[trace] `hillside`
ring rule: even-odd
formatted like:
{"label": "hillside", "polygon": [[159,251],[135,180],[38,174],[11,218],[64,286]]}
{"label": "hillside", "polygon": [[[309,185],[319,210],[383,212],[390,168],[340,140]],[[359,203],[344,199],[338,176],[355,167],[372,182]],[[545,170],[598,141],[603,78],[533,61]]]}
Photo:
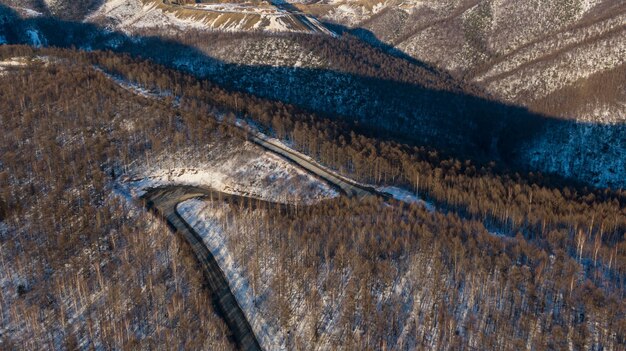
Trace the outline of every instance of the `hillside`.
{"label": "hillside", "polygon": [[153,29],[157,28],[161,31],[179,31],[193,28],[198,29],[215,31],[238,32],[242,31],[255,32],[288,32],[311,33],[330,33],[322,24],[301,13],[267,1],[256,1],[212,2],[198,3],[194,2],[182,3],[158,0],[109,0],[86,17],[86,21],[93,22],[130,33],[147,28]]}
{"label": "hillside", "polygon": [[0,84],[16,89],[2,89],[0,123],[6,133],[1,140],[0,155],[0,349],[63,349],[160,347],[167,345],[190,348],[232,349],[227,329],[211,308],[201,273],[193,269],[193,259],[184,243],[169,232],[167,226],[154,220],[111,182],[110,178],[127,155],[142,155],[146,149],[145,139],[137,139],[139,130],[127,128],[132,125],[150,130],[171,129],[162,121],[170,112],[118,87],[96,71],[68,57],[55,56],[53,52],[34,54],[31,50],[2,48]]}
{"label": "hillside", "polygon": [[[287,32],[332,34],[336,32],[350,32],[373,44],[391,48],[442,70],[446,70],[508,102],[524,104],[541,112],[545,112],[536,101],[600,74],[615,70],[624,63],[626,8],[622,2],[614,0],[558,0],[539,3],[507,1],[441,0],[427,2],[395,1],[362,1],[276,2],[257,1],[209,2],[187,2],[152,0],[117,0],[82,2],[58,1],[5,1],[17,9],[32,9],[44,14],[57,14],[63,18],[80,19],[129,33],[154,28],[163,33],[194,29],[222,32]],[[589,112],[579,111],[566,116],[590,119]]]}
{"label": "hillside", "polygon": [[[338,37],[297,33],[266,34],[246,31],[236,33],[208,30],[200,21],[172,26],[161,15],[174,13],[153,4],[140,6],[160,15],[149,21],[151,25],[142,26],[145,11],[134,8],[127,27],[120,18],[106,25],[136,35],[131,38],[84,24],[63,24],[65,33],[49,30],[56,25],[38,18],[8,25],[4,35],[19,43],[34,42],[39,45],[77,46],[89,49],[112,49],[154,59],[158,62],[213,80],[234,89],[296,105],[317,113],[357,123],[361,131],[419,146],[431,146],[453,157],[469,158],[485,163],[494,160],[512,169],[553,173],[597,186],[624,187],[626,167],[620,155],[626,152],[624,115],[623,65],[619,64],[623,55],[602,54],[602,58],[612,62],[609,66],[595,65],[592,71],[577,70],[587,78],[563,79],[570,70],[565,65],[552,74],[559,85],[558,89],[542,89],[534,83],[524,88],[539,94],[531,99],[519,99],[503,95],[475,79],[469,79],[469,72],[479,65],[458,69],[440,64],[431,58],[418,56],[422,62],[398,52],[372,31],[330,28],[353,33]],[[602,47],[618,51],[624,48],[619,26],[622,21],[618,11],[613,16],[615,6],[592,8],[566,23],[583,31],[587,12],[607,8],[607,24],[601,26],[616,43]],[[532,74],[514,68],[518,61],[494,59],[492,63],[481,61],[480,66],[499,71],[497,77],[513,77],[505,73],[509,68],[525,77],[518,82],[532,83]],[[121,7],[107,1],[86,20],[91,21],[103,11],[120,11],[136,3],[128,0]],[[579,33],[558,27],[575,42]],[[530,44],[516,51],[520,55],[534,47]],[[534,81],[549,84],[554,79],[542,77]],[[446,48],[439,44],[419,46]],[[556,43],[561,46],[559,36],[552,36]],[[519,108],[510,105],[514,102],[522,104]],[[373,42],[369,46],[358,38]],[[540,68],[541,75],[551,70]],[[522,60],[523,67],[533,68]],[[535,52],[546,53],[545,48]]]}
{"label": "hillside", "polygon": [[[521,104],[541,113],[549,113],[538,101],[554,94],[567,94],[568,88],[608,72],[617,75],[624,62],[626,42],[626,7],[622,2],[613,0],[592,1],[570,0],[549,1],[540,3],[508,1],[452,1],[442,0],[427,2],[393,1],[345,1],[295,2],[285,5],[265,3],[233,3],[185,5],[179,4],[166,5],[158,1],[140,3],[136,0],[124,2],[125,6],[109,1],[88,18],[106,18],[114,28],[125,30],[177,26],[179,30],[193,28],[205,30],[248,32],[257,30],[275,32],[328,33],[306,25],[296,14],[303,13],[321,26],[337,32],[350,32],[375,45],[398,51],[442,70],[446,70],[472,84],[476,84],[495,96],[508,102]],[[598,112],[583,110],[559,110],[558,116],[587,120],[603,120]],[[271,17],[272,11],[291,15],[280,20],[257,19],[250,12],[261,12]],[[616,109],[620,117],[626,115],[622,104],[598,103],[593,109]],[[593,101],[601,99],[604,93],[590,91],[584,100]],[[274,6],[275,10],[262,10],[263,6]],[[576,96],[565,97],[573,104]],[[274,60],[266,59],[265,64],[275,64]],[[132,13],[132,17],[124,15],[123,10]],[[157,7],[161,16],[152,14]]]}
{"label": "hillside", "polygon": [[0,0],[0,239],[0,350],[605,350],[626,350],[626,6],[617,0],[454,0],[343,0],[297,1],[229,0]]}
{"label": "hillside", "polygon": [[[533,106],[533,102],[597,74],[614,70],[624,63],[626,36],[626,6],[621,1],[609,0],[587,1],[571,0],[535,2],[527,1],[442,1],[404,2],[388,1],[331,3],[326,6],[313,6],[319,11],[320,18],[341,23],[351,27],[368,30],[380,41],[392,46],[415,58],[454,73],[485,88],[489,92],[508,101]],[[340,9],[352,9],[358,17],[342,17]],[[573,115],[582,118],[586,115]],[[596,96],[590,95],[588,101]]]}
{"label": "hillside", "polygon": [[[231,263],[221,268],[244,279],[230,281],[234,290],[245,280],[251,289],[238,296],[251,319],[261,317],[270,329],[269,342],[287,350],[300,346],[375,348],[382,344],[401,349],[419,347],[450,349],[484,346],[510,350],[529,343],[532,347],[617,348],[623,346],[625,194],[621,191],[598,191],[560,186],[558,181],[530,175],[509,175],[454,159],[440,159],[435,152],[367,138],[314,115],[302,114],[297,108],[228,91],[159,66],[110,53],[91,53],[9,46],[1,49],[3,73],[0,82],[16,87],[1,94],[2,124],[8,133],[1,146],[1,250],[3,263],[0,346],[10,349],[22,344],[33,348],[148,347],[167,344],[189,349],[228,349],[233,345],[212,304],[191,252],[136,202],[136,187],[193,184],[249,198],[243,202],[223,203],[218,196],[184,205],[183,217],[207,239],[208,248],[217,243]],[[361,182],[405,188],[428,200],[429,206],[386,199],[339,197],[308,173],[246,143],[233,111],[245,111],[252,127],[267,130],[330,167]],[[284,109],[279,118],[269,118],[276,109]]]}

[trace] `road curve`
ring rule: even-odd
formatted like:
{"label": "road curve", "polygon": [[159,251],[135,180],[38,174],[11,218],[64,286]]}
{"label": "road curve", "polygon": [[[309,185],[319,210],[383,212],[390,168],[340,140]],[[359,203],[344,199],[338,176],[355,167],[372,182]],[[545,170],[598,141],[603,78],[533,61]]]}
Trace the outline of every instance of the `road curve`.
{"label": "road curve", "polygon": [[372,187],[362,185],[331,170],[321,166],[313,159],[305,155],[303,155],[275,142],[261,134],[252,132],[248,133],[250,141],[287,160],[303,168],[341,190],[346,195],[350,197],[355,197],[359,198],[371,196],[377,196],[386,199],[392,198],[389,194],[380,191]]}
{"label": "road curve", "polygon": [[[170,228],[182,235],[184,239],[188,242],[202,267],[208,282],[210,292],[218,313],[222,316],[234,337],[235,341],[242,350],[262,350],[260,345],[244,313],[231,290],[227,278],[201,237],[180,215],[177,210],[177,205],[186,200],[194,198],[210,198],[230,202],[253,201],[252,204],[259,203],[270,203],[275,206],[290,207],[285,204],[279,204],[221,192],[206,188],[183,185],[173,185],[148,189],[142,197],[147,208],[155,212],[168,222]],[[284,146],[273,141],[261,134],[249,132],[247,137],[252,142],[321,178],[341,191],[347,196],[361,198],[371,196],[390,198],[388,194],[379,191],[372,187],[364,186],[319,165],[311,158],[289,149]]]}
{"label": "road curve", "polygon": [[[180,215],[177,211],[177,205],[182,202],[191,198],[208,197],[237,202],[242,201],[255,201],[253,204],[260,200],[220,192],[215,190],[191,186],[180,185],[148,189],[142,197],[147,208],[153,211],[166,220],[171,229],[181,234],[190,245],[203,269],[208,282],[214,304],[230,329],[236,342],[242,350],[262,350],[260,345],[246,317],[229,287],[229,283],[219,265],[199,235]],[[389,194],[378,190],[372,187],[362,185],[318,164],[314,159],[290,149],[283,145],[274,141],[261,133],[235,123],[231,125],[244,131],[247,136],[248,140],[319,177],[338,189],[347,196],[361,198],[371,196],[381,197],[386,200],[393,197]],[[124,89],[133,93],[137,93],[136,89],[124,81],[106,72],[101,68],[94,66],[95,69],[114,81]],[[141,95],[149,99],[161,102],[158,96],[153,96],[142,93]],[[274,206],[290,207],[289,205],[272,203]],[[259,201],[265,203],[271,203],[267,201]]]}
{"label": "road curve", "polygon": [[[377,196],[386,199],[393,197],[389,194],[378,190],[372,187],[362,185],[354,181],[318,164],[315,160],[310,157],[292,150],[268,137],[262,133],[251,128],[247,125],[242,125],[238,123],[228,123],[222,118],[217,117],[217,122],[238,128],[244,132],[248,140],[281,157],[303,168],[321,178],[339,189],[346,195],[350,197],[356,197]],[[138,93],[134,87],[123,80],[116,77],[110,74],[95,65],[95,69],[119,85],[124,89],[132,93]],[[163,103],[159,96],[153,96],[141,91],[141,95],[149,99]]]}
{"label": "road curve", "polygon": [[262,349],[246,317],[231,290],[227,279],[217,262],[203,241],[201,236],[187,223],[183,219],[177,211],[177,205],[186,200],[199,197],[211,197],[226,200],[240,201],[244,198],[219,192],[213,190],[189,186],[172,186],[167,187],[149,189],[142,197],[147,208],[152,210],[165,219],[172,229],[183,236],[190,245],[204,271],[213,302],[218,313],[222,316],[234,337],[235,341],[241,350],[252,351]]}
{"label": "road curve", "polygon": [[[181,234],[190,245],[204,271],[213,302],[217,311],[223,318],[230,330],[237,344],[241,350],[263,350],[244,313],[231,290],[227,278],[201,237],[180,215],[177,210],[177,205],[186,200],[194,198],[205,198],[218,199],[231,202],[250,201],[258,202],[259,200],[199,187],[182,185],[175,185],[149,189],[142,197],[147,208],[152,210],[165,219],[172,230]],[[336,188],[349,197],[362,198],[372,196],[388,199],[393,196],[372,187],[362,185],[318,164],[314,159],[290,149],[260,133],[238,126],[247,132],[248,140],[317,176]],[[274,206],[290,207],[289,205],[272,203]],[[259,201],[263,203],[271,203],[267,201]]]}

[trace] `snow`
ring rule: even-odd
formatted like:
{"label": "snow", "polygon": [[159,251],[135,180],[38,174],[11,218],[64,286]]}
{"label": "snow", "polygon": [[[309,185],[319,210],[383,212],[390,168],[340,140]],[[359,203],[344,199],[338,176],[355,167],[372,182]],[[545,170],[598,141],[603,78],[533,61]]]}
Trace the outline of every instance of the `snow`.
{"label": "snow", "polygon": [[158,28],[184,31],[188,29],[215,30],[234,32],[239,31],[300,32],[308,32],[321,30],[314,28],[308,30],[293,24],[300,22],[293,14],[269,4],[233,3],[224,3],[202,4],[179,6],[167,5],[157,1],[121,0],[108,0],[99,9],[86,18],[86,22],[99,22],[103,20],[110,26],[127,33],[131,33],[137,29]]}
{"label": "snow", "polygon": [[58,1],[59,0],[44,0],[44,4],[45,3],[47,7],[55,7]]}
{"label": "snow", "polygon": [[285,350],[285,337],[278,328],[274,327],[264,318],[264,314],[260,309],[247,278],[243,274],[243,268],[237,264],[226,246],[226,235],[212,211],[206,211],[207,204],[203,200],[192,199],[178,205],[177,210],[181,217],[199,233],[227,278],[231,289],[251,326],[262,348],[266,350]]}
{"label": "snow", "polygon": [[[262,199],[275,202],[311,204],[322,199],[332,198],[340,195],[330,185],[273,153],[247,141],[243,143],[232,140],[227,144],[219,144],[207,145],[205,152],[191,151],[186,154],[162,156],[168,159],[161,159],[151,166],[142,165],[134,168],[126,180],[135,193],[140,195],[148,188],[174,184],[207,187],[223,192]],[[98,67],[93,67],[123,88],[150,99],[158,99],[172,94],[150,91],[139,85],[108,74]],[[257,130],[256,126],[238,118],[234,124],[248,130],[257,137],[285,148],[290,148],[278,140],[268,137]],[[123,126],[131,132],[134,128],[133,123],[125,122]],[[192,161],[193,155],[202,155],[203,160]],[[312,158],[292,150],[303,158],[315,162]]]}
{"label": "snow", "polygon": [[38,56],[34,58],[19,56],[10,58],[0,61],[0,76],[6,74],[8,70],[14,69],[25,68],[32,64],[42,64],[46,65],[52,60],[46,56]]}
{"label": "snow", "polygon": [[[255,211],[241,215],[236,222],[229,222],[232,215],[227,204],[207,202],[199,199],[190,199],[178,205],[177,210],[181,217],[195,229],[201,236],[227,278],[232,291],[245,314],[263,348],[269,350],[285,350],[288,337],[304,337],[310,328],[310,313],[300,297],[297,289],[291,293],[290,301],[294,316],[304,317],[296,323],[295,335],[289,335],[281,327],[272,311],[268,298],[272,291],[269,277],[274,275],[271,264],[268,272],[261,279],[261,286],[253,289],[249,280],[250,274],[240,256],[250,254],[246,252],[233,252],[234,245],[230,240],[248,240],[234,237],[254,230],[254,223],[258,223],[259,219],[250,222],[251,218],[263,215]],[[321,295],[323,315],[312,319],[319,326],[320,334],[317,347],[324,349],[337,332],[337,323],[343,303],[343,294],[330,296],[323,286],[327,276],[326,270],[322,268],[317,281],[313,282]],[[401,298],[408,311],[412,310],[414,298],[408,291],[413,291],[410,273],[406,272],[378,295],[378,303],[382,304],[394,298]],[[380,187],[379,190],[393,195],[396,199],[410,203],[421,203],[433,212],[434,208],[411,192],[397,187]],[[399,344],[414,344],[409,333],[411,324],[408,319],[403,328],[403,336],[397,340]],[[337,291],[344,291],[351,277],[350,270],[342,271],[341,288]],[[271,252],[267,252],[270,263],[274,258]],[[416,316],[406,316],[412,319]]]}
{"label": "snow", "polygon": [[281,18],[273,16],[274,17],[269,17],[269,25],[266,27],[268,31],[275,31],[277,32],[285,30],[285,25]]}
{"label": "snow", "polygon": [[433,204],[422,199],[416,194],[410,191],[400,188],[392,186],[384,186],[382,187],[378,187],[377,190],[388,194],[392,196],[396,200],[411,204],[420,204],[425,207],[428,211],[432,212],[436,210]]}
{"label": "snow", "polygon": [[600,0],[580,0],[579,3],[579,5],[581,9],[581,14],[584,13],[588,12],[589,10],[593,8],[600,3]]}
{"label": "snow", "polygon": [[25,32],[28,36],[32,45],[38,48],[42,46],[43,46],[43,41],[38,31],[33,29],[30,29]]}
{"label": "snow", "polygon": [[253,14],[275,15],[280,16],[284,16],[287,14],[279,9],[275,7],[271,6],[258,6],[251,4],[229,3],[219,3],[215,4],[198,4],[194,6],[196,8],[200,10],[215,12],[230,13]]}
{"label": "snow", "polygon": [[[617,126],[626,124],[626,101],[616,101],[613,105],[606,104],[595,104],[591,102],[577,114],[577,121],[590,123],[593,124],[599,124]],[[622,94],[626,95],[626,86],[621,89],[623,90]]]}
{"label": "snow", "polygon": [[[347,268],[340,272],[332,271],[336,268],[331,261],[328,266],[323,265],[311,281],[304,285],[314,287],[320,295],[318,310],[314,313],[303,300],[304,286],[291,286],[288,299],[294,320],[291,327],[282,327],[273,308],[271,297],[274,293],[272,289],[272,278],[277,274],[272,263],[276,258],[276,253],[267,244],[267,239],[262,235],[260,244],[268,262],[267,268],[261,271],[257,279],[258,284],[253,290],[250,266],[245,263],[247,257],[251,257],[250,233],[255,231],[259,223],[264,222],[264,210],[255,209],[234,215],[228,204],[192,199],[179,204],[177,211],[201,236],[227,278],[232,290],[249,321],[263,348],[269,350],[285,350],[290,338],[310,338],[309,334],[314,327],[318,333],[314,349],[330,349],[334,339],[341,336],[339,321],[345,304],[346,290],[352,276],[351,268]],[[402,304],[404,312],[398,321],[398,327],[404,334],[394,342],[395,348],[405,349],[401,345],[414,345],[415,341],[411,334],[413,320],[417,321],[419,317],[413,314],[422,306],[422,302],[430,302],[428,285],[416,289],[415,282],[427,282],[429,279],[416,279],[413,270],[418,273],[420,278],[430,277],[428,261],[419,260],[420,256],[417,252],[415,258],[408,257],[404,259],[416,264],[400,264],[401,267],[410,267],[409,272],[402,268],[390,283],[377,289],[377,302],[379,306],[394,301]],[[397,189],[387,189],[394,193],[407,195],[405,190]],[[338,285],[329,290],[323,286],[331,282]],[[356,326],[353,332],[358,333],[362,332],[362,326]],[[408,196],[405,198],[415,200],[415,197]]]}
{"label": "snow", "polygon": [[[602,39],[580,47],[574,52],[567,52],[550,61],[539,63],[531,67],[522,67],[518,73],[508,76],[487,85],[490,90],[499,92],[503,97],[514,100],[524,95],[530,95],[532,99],[537,99],[557,90],[602,71],[611,69],[623,63],[623,59],[626,55],[626,45],[623,45],[624,36],[614,36],[606,39]],[[576,66],[575,70],[569,69]]]}
{"label": "snow", "polygon": [[305,16],[307,19],[315,28],[315,30],[321,33],[337,38],[340,36],[326,27],[319,21],[315,18],[311,16],[307,15]]}
{"label": "snow", "polygon": [[23,67],[28,65],[28,62],[26,57],[13,57],[0,62],[0,67]]}
{"label": "snow", "polygon": [[385,8],[385,4],[381,3],[378,3],[374,5],[372,9],[372,13],[375,14],[379,12]]}
{"label": "snow", "polygon": [[32,9],[21,7],[15,7],[15,9],[19,11],[23,17],[30,18],[40,17],[44,14],[40,12]]}
{"label": "snow", "polygon": [[162,157],[150,166],[137,166],[132,168],[126,182],[135,194],[141,195],[148,188],[174,184],[181,185],[191,185],[211,188],[222,192],[283,203],[297,203],[310,204],[321,200],[338,196],[338,192],[324,182],[277,156],[249,142],[233,141],[223,144],[218,143],[207,146],[207,150],[202,152],[202,160],[193,160],[189,155],[197,153],[189,151],[187,155],[180,154]]}
{"label": "snow", "polygon": [[133,29],[148,28],[159,28],[176,27],[180,28],[185,27],[205,28],[198,22],[194,27],[192,23],[186,23],[177,19],[176,17],[162,11],[158,8],[155,3],[144,4],[138,0],[110,0],[103,3],[103,5],[84,20],[87,22],[96,22],[102,18],[111,20],[113,27],[127,33],[132,33]]}
{"label": "snow", "polygon": [[333,10],[324,16],[325,19],[340,22],[345,23],[352,26],[356,25],[368,16],[371,13],[362,6],[357,6],[353,5],[341,4],[333,9]]}
{"label": "snow", "polygon": [[[219,144],[207,145],[208,149],[203,152],[191,151],[187,154],[171,155],[150,166],[142,165],[134,168],[126,180],[135,193],[140,195],[148,188],[174,184],[207,187],[223,192],[284,203],[311,203],[340,195],[330,185],[282,158],[248,141],[242,142],[232,140],[227,144]],[[150,91],[139,85],[108,74],[98,67],[93,67],[123,88],[150,99],[158,99],[172,94]],[[257,131],[255,127],[240,119],[235,122],[238,127],[245,126],[258,137],[285,147],[279,140],[268,137]],[[131,132],[134,128],[133,123],[125,122],[123,126]],[[203,155],[202,160],[185,162],[198,154]],[[300,154],[302,158],[312,159],[306,155]]]}

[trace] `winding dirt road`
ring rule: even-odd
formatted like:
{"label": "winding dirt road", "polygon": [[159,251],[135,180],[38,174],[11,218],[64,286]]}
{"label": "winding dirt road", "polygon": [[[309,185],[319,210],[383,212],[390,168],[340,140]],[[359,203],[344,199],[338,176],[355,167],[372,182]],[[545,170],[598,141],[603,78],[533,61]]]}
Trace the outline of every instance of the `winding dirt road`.
{"label": "winding dirt road", "polygon": [[[206,198],[217,199],[221,201],[251,201],[265,203],[269,202],[220,192],[212,189],[181,185],[169,186],[149,189],[142,197],[147,208],[153,211],[167,222],[171,229],[181,234],[190,245],[203,269],[208,282],[214,304],[218,313],[222,315],[240,349],[245,350],[258,350],[262,349],[245,315],[232,292],[226,277],[200,235],[183,219],[177,211],[177,205],[186,200],[194,198]],[[318,164],[314,159],[293,150],[271,139],[259,132],[235,125],[246,132],[248,140],[309,172],[325,181],[347,196],[360,198],[374,196],[389,199],[391,195],[373,188],[359,184],[354,181]],[[138,93],[136,88],[96,67],[93,67],[125,89],[134,93]],[[142,96],[154,100],[160,101],[159,96],[153,96],[149,93],[140,92]],[[273,204],[274,205],[289,207],[289,205]]]}
{"label": "winding dirt road", "polygon": [[[207,280],[214,304],[218,312],[224,319],[239,347],[243,350],[262,350],[261,346],[252,329],[250,324],[230,288],[228,280],[199,234],[184,220],[177,210],[178,204],[192,198],[209,198],[213,200],[231,202],[252,201],[265,203],[269,202],[221,192],[215,190],[193,186],[179,185],[175,185],[149,189],[142,197],[147,208],[153,211],[166,220],[171,229],[183,236],[190,245],[203,269]],[[364,186],[323,167],[307,156],[294,151],[259,134],[249,133],[249,140],[269,151],[306,170],[324,180],[349,197],[358,197],[377,196],[386,198],[390,196],[371,187]],[[289,205],[272,203],[272,205],[289,207]]]}
{"label": "winding dirt road", "polygon": [[202,267],[207,280],[212,299],[218,313],[222,316],[241,350],[262,350],[260,345],[246,317],[231,290],[227,279],[213,256],[203,241],[201,236],[187,223],[183,219],[177,211],[177,205],[187,199],[202,197],[212,197],[217,199],[241,201],[240,197],[222,193],[212,190],[189,186],[172,186],[149,189],[143,197],[147,208],[152,210],[165,219],[170,227],[185,238],[192,248],[195,255]]}

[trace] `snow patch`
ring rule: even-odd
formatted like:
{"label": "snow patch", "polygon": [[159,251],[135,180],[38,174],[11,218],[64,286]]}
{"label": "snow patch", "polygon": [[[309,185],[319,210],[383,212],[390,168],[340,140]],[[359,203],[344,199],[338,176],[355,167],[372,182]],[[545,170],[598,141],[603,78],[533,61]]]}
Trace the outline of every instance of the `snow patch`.
{"label": "snow patch", "polygon": [[425,207],[428,211],[432,212],[436,210],[433,204],[422,199],[416,194],[410,191],[400,188],[392,186],[383,186],[376,189],[381,192],[386,193],[392,196],[396,200],[411,204],[420,204]]}
{"label": "snow patch", "polygon": [[16,10],[19,11],[22,16],[26,18],[34,18],[43,16],[43,13],[40,12],[29,8],[19,7],[15,7]]}
{"label": "snow patch", "polygon": [[28,65],[28,58],[24,57],[13,57],[0,62],[0,67],[6,68],[9,67],[23,67]]}
{"label": "snow patch", "polygon": [[30,29],[26,31],[27,36],[28,35],[31,45],[38,48],[43,46],[44,45],[44,41],[43,39],[38,31],[33,29]]}
{"label": "snow patch", "polygon": [[209,146],[209,150],[205,151],[206,158],[200,162],[189,161],[190,157],[186,155],[172,155],[158,161],[150,167],[143,166],[134,168],[131,172],[126,181],[135,193],[140,196],[149,188],[167,185],[191,185],[211,188],[222,192],[275,202],[310,204],[326,199],[339,196],[338,192],[324,182],[277,156],[249,142],[232,141],[226,145],[218,144]]}

